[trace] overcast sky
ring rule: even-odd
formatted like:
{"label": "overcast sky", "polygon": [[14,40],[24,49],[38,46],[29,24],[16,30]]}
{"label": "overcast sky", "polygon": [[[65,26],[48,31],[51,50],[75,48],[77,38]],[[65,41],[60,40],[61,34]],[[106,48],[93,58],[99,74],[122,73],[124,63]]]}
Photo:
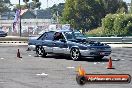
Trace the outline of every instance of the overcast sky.
{"label": "overcast sky", "polygon": [[[42,3],[41,7],[44,9],[48,7],[50,7],[54,5],[55,4],[61,3],[65,1],[65,0],[40,0],[41,4]],[[19,2],[19,0],[15,0],[10,0],[12,4],[18,4]],[[132,0],[123,0],[127,2],[127,3],[131,1]],[[20,0],[21,2],[21,4],[23,4],[23,0]],[[48,5],[47,6],[47,1],[48,1]],[[29,0],[31,1],[33,0]]]}

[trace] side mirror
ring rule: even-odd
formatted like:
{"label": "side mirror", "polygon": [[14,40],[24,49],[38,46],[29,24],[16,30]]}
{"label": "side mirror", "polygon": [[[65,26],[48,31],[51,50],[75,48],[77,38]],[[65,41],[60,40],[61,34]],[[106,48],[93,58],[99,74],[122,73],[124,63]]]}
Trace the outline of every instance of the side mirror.
{"label": "side mirror", "polygon": [[65,43],[67,41],[64,39],[59,39],[60,41]]}

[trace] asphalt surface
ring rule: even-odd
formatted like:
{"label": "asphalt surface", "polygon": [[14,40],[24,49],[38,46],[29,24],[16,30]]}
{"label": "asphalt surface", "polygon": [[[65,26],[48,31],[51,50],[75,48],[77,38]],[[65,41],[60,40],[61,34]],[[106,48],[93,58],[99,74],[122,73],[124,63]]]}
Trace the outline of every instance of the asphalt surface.
{"label": "asphalt surface", "polygon": [[[80,66],[80,65],[85,69],[88,74],[128,74],[132,75],[132,48],[112,48],[112,54],[108,57],[104,57],[102,61],[95,61],[94,59],[90,58],[86,58],[80,61],[73,61],[68,58],[70,57],[62,56],[49,55],[45,58],[40,57],[36,57],[36,55],[34,51],[25,51],[27,50],[27,46],[26,45],[22,46],[14,45],[2,45],[1,43],[0,48],[0,88],[132,88],[132,82],[128,84],[87,84],[83,86],[78,85],[75,78],[77,73],[76,71],[78,66]],[[108,62],[108,60],[111,55],[114,69],[106,69]],[[19,49],[21,54],[22,58],[17,58],[17,49]]]}

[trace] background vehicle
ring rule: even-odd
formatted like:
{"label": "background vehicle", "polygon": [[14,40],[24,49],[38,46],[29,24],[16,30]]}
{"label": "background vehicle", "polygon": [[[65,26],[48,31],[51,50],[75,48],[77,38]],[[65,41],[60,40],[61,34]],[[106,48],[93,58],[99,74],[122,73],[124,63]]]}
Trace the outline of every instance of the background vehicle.
{"label": "background vehicle", "polygon": [[39,56],[45,56],[49,53],[58,54],[64,54],[68,55],[74,60],[78,60],[82,57],[94,57],[95,59],[99,59],[99,60],[103,58],[105,56],[107,56],[111,54],[111,47],[108,45],[98,42],[88,40],[85,36],[78,31],[66,30],[58,30],[56,31],[51,31],[43,33],[38,39],[31,42],[30,41],[30,45],[35,45],[36,54]]}
{"label": "background vehicle", "polygon": [[6,37],[7,35],[7,33],[1,30],[0,31],[0,37]]}

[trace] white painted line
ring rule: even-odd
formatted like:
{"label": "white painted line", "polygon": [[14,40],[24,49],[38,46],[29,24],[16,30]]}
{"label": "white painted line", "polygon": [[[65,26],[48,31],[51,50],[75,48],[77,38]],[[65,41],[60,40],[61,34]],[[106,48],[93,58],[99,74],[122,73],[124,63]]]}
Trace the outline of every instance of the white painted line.
{"label": "white painted line", "polygon": [[113,60],[118,61],[120,59],[115,59]]}
{"label": "white painted line", "polygon": [[94,64],[97,64],[95,61]]}
{"label": "white painted line", "polygon": [[30,56],[32,55],[27,55]]}
{"label": "white painted line", "polygon": [[104,64],[106,63],[101,63]]}
{"label": "white painted line", "polygon": [[74,67],[68,67],[66,68],[72,69],[76,68]]}
{"label": "white painted line", "polygon": [[1,58],[2,61],[4,58]]}
{"label": "white painted line", "polygon": [[42,74],[35,74],[38,76],[48,76],[48,74],[44,73],[40,73]]}
{"label": "white painted line", "polygon": [[120,60],[124,60],[126,59],[122,59]]}

